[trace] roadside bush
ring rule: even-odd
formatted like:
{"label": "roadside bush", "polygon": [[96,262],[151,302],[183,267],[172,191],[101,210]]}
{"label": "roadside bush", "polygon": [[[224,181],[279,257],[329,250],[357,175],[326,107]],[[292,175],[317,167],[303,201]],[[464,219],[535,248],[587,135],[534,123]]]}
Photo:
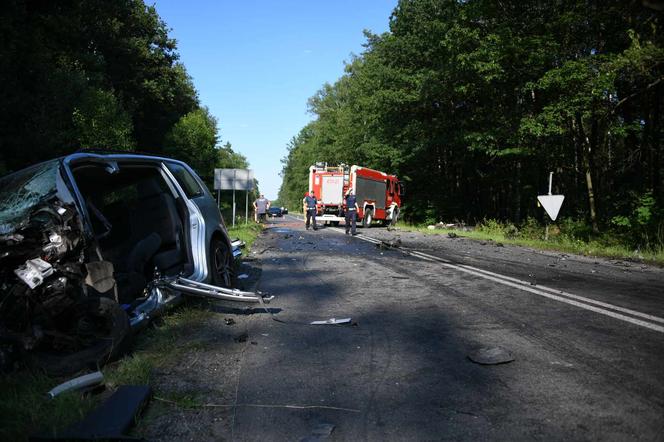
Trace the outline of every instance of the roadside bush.
{"label": "roadside bush", "polygon": [[[527,239],[538,240],[543,238],[544,228],[535,218],[529,217],[524,221],[520,227],[520,237]],[[552,232],[550,228],[550,235],[555,235],[555,232]]]}
{"label": "roadside bush", "polygon": [[592,227],[588,225],[585,221],[572,218],[562,218],[557,221],[557,223],[561,231],[559,240],[563,241],[570,242],[588,242],[590,239],[592,234]]}
{"label": "roadside bush", "polygon": [[490,235],[497,235],[502,236],[508,239],[515,239],[520,236],[519,229],[514,225],[510,223],[503,223],[494,219],[485,219],[476,226],[476,230],[484,233]]}
{"label": "roadside bush", "polygon": [[664,249],[664,210],[658,207],[655,198],[650,190],[640,195],[633,194],[625,215],[620,215],[614,216],[611,220],[611,224],[618,233],[629,241],[633,248],[657,251]]}

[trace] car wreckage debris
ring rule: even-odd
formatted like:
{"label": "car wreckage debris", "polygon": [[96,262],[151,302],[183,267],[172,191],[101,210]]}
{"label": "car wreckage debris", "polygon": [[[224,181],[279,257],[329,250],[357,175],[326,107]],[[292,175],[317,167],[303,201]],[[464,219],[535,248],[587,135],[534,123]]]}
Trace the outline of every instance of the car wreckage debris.
{"label": "car wreckage debris", "polygon": [[314,325],[333,325],[350,324],[352,320],[352,318],[340,318],[338,319],[334,318],[330,318],[330,319],[319,321],[313,321],[309,324]]}
{"label": "car wreckage debris", "polygon": [[498,346],[496,347],[488,347],[480,348],[468,354],[468,358],[473,362],[483,365],[495,365],[507,363],[514,361],[515,359],[510,351]]}
{"label": "car wreckage debris", "polygon": [[[57,377],[100,366],[127,350],[129,334],[186,296],[197,296],[263,305],[272,298],[262,294],[224,288],[197,282],[204,280],[230,286],[232,260],[242,254],[243,241],[229,238],[219,212],[201,213],[195,202],[179,191],[176,177],[158,172],[166,168],[185,170],[189,167],[171,159],[125,154],[77,153],[38,164],[0,178],[0,371],[20,368],[22,361]],[[197,239],[185,233],[204,225],[206,234]],[[194,261],[194,245],[205,252],[207,260]],[[156,268],[171,279],[149,273]],[[190,281],[173,275],[192,275]],[[213,203],[211,196],[200,203]],[[181,208],[175,202],[185,201]]]}
{"label": "car wreckage debris", "polygon": [[152,284],[157,287],[176,290],[186,295],[216,299],[234,301],[254,303],[267,303],[272,300],[275,296],[268,296],[260,292],[249,292],[236,289],[225,288],[187,279],[182,277],[177,277],[173,278],[160,278],[153,281]]}
{"label": "car wreckage debris", "polygon": [[48,392],[47,396],[52,399],[65,392],[73,390],[78,390],[97,385],[104,381],[104,376],[102,372],[98,371],[80,376],[65,382],[55,387]]}
{"label": "car wreckage debris", "polygon": [[37,287],[49,276],[53,274],[54,270],[52,265],[40,258],[35,258],[26,261],[24,265],[14,270],[14,273],[26,284],[32,289]]}
{"label": "car wreckage debris", "polygon": [[137,415],[144,409],[151,397],[151,388],[145,385],[131,386],[121,386],[104,402],[90,413],[82,420],[68,427],[54,435],[49,433],[30,436],[30,441],[77,440],[96,440],[100,441],[117,440],[138,440],[125,434],[130,427],[135,424]]}

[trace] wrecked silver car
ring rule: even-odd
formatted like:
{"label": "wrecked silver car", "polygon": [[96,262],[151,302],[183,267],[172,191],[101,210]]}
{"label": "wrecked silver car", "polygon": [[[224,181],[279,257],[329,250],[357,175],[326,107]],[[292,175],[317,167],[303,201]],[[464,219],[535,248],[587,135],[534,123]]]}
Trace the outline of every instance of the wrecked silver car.
{"label": "wrecked silver car", "polygon": [[234,250],[216,204],[200,178],[184,163],[172,159],[130,154],[77,153],[39,164],[0,178],[0,365],[8,365],[16,355],[54,374],[73,372],[88,366],[98,366],[121,352],[132,329],[138,327],[184,294],[247,302],[264,302],[262,295],[231,289]]}

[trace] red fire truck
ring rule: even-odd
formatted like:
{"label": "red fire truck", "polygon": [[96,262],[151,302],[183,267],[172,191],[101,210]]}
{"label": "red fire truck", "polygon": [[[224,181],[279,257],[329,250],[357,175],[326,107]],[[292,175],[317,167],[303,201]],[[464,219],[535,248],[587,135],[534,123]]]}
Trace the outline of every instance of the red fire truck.
{"label": "red fire truck", "polygon": [[349,188],[353,189],[359,206],[358,219],[363,227],[370,227],[374,222],[395,224],[398,220],[404,188],[402,184],[395,175],[391,175],[378,171],[355,165],[351,166],[343,165],[330,167],[325,163],[319,163],[310,167],[309,182],[309,190],[313,190],[318,200],[317,211],[317,218],[326,224],[338,225],[340,221],[344,221],[343,212],[346,208],[344,206],[344,195]]}

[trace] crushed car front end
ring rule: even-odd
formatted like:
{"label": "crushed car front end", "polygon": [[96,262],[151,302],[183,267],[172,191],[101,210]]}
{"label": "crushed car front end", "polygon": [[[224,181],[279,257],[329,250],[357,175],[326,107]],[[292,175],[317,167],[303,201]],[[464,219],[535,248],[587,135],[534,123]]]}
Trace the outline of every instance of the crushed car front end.
{"label": "crushed car front end", "polygon": [[39,164],[0,178],[0,331],[0,364],[10,365],[13,354],[20,353],[51,373],[73,372],[87,365],[99,365],[120,352],[132,327],[137,328],[170,304],[178,302],[183,292],[198,297],[207,290],[211,298],[263,303],[263,297],[230,289],[233,249],[218,209],[198,176],[185,164],[171,159],[129,154],[111,154],[78,153],[63,158]]}

